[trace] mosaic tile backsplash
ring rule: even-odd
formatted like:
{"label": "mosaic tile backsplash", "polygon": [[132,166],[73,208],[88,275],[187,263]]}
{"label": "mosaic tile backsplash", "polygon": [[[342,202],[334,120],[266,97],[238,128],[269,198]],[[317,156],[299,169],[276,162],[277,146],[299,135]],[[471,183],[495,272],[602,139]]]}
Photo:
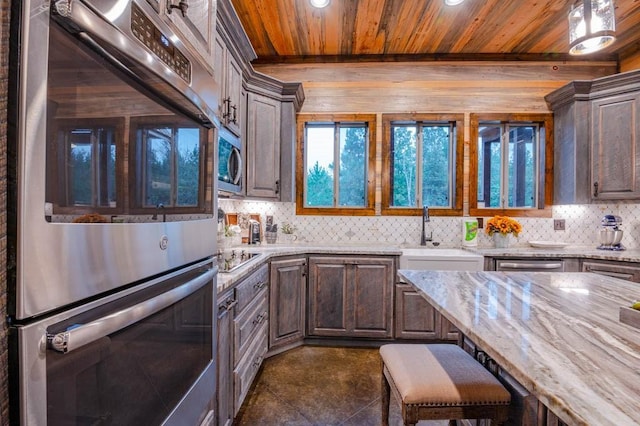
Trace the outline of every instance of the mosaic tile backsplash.
{"label": "mosaic tile backsplash", "polygon": [[[260,213],[264,224],[267,215],[272,215],[280,229],[285,222],[296,227],[297,241],[305,243],[350,245],[373,244],[384,244],[392,246],[416,246],[420,244],[421,228],[421,217],[371,216],[365,217],[343,216],[296,216],[295,211],[295,204],[257,201],[219,199],[219,207],[228,213]],[[527,246],[529,241],[556,241],[579,245],[598,246],[597,233],[600,227],[600,220],[604,214],[614,214],[621,217],[624,234],[622,244],[629,249],[638,248],[640,239],[640,204],[621,204],[571,205],[553,207],[553,218],[517,218],[523,227],[523,232],[512,242],[517,246]],[[427,225],[427,233],[432,232],[433,240],[446,247],[460,247],[462,239],[462,217],[431,217],[431,221]],[[492,246],[492,239],[480,232],[478,245],[488,247]],[[565,231],[555,231],[553,227],[553,219],[565,219]]]}

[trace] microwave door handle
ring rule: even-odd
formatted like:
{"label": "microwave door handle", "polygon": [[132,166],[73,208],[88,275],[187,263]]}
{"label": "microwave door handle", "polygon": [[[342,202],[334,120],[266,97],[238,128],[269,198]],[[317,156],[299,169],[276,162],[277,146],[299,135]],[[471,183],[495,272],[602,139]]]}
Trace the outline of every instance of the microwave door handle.
{"label": "microwave door handle", "polygon": [[214,278],[216,270],[211,269],[178,287],[135,305],[61,333],[46,335],[48,348],[62,353],[70,352],[120,330],[182,300],[204,286]]}
{"label": "microwave door handle", "polygon": [[[242,171],[243,165],[242,158],[240,150],[234,147],[231,151],[231,154],[228,160],[228,169],[232,174],[232,183],[239,186],[242,175]],[[237,165],[237,168],[233,169],[233,164]]]}

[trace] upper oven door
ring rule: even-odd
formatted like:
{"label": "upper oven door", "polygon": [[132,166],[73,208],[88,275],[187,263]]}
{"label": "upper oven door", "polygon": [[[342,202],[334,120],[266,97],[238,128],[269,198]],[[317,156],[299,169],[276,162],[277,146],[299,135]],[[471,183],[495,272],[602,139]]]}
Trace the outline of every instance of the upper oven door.
{"label": "upper oven door", "polygon": [[48,1],[23,1],[17,59],[17,84],[13,90],[15,134],[8,151],[11,159],[9,212],[9,251],[16,264],[9,264],[10,293],[9,314],[17,320],[25,320],[214,255],[216,230],[213,155],[216,135],[214,79],[186,50],[178,37],[158,20],[152,7],[144,1],[53,1],[50,11]]}

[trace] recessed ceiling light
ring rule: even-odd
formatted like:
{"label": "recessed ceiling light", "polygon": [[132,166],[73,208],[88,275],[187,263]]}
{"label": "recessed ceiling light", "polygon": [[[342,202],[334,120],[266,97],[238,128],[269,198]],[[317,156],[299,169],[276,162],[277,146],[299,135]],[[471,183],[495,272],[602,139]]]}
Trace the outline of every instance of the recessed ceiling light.
{"label": "recessed ceiling light", "polygon": [[445,5],[449,6],[453,6],[458,5],[464,2],[464,0],[444,0]]}
{"label": "recessed ceiling light", "polygon": [[329,5],[330,1],[331,0],[310,0],[311,5],[317,8],[323,8]]}

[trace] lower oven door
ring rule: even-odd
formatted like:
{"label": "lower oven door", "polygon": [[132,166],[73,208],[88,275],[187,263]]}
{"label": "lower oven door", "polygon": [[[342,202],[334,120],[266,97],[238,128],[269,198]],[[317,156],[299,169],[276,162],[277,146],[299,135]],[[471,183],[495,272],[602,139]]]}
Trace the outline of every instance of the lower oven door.
{"label": "lower oven door", "polygon": [[198,425],[213,417],[215,392],[214,335],[213,307],[215,303],[215,278],[217,269],[208,261],[159,279],[139,290],[91,304],[19,329],[21,392],[21,424],[49,425]]}

